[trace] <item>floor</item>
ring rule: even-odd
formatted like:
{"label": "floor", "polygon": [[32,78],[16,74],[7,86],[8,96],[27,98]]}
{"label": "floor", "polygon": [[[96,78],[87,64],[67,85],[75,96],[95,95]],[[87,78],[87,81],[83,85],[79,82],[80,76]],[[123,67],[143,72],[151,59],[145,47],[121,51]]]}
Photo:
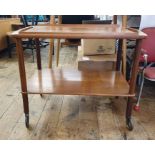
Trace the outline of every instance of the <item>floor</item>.
{"label": "floor", "polygon": [[[155,139],[155,83],[153,83],[146,81],[141,102],[141,112],[133,112],[133,116],[132,118],[134,126],[134,130],[130,131],[126,128],[125,119],[126,98],[121,97],[119,98],[94,97],[84,96],[72,96],[50,95],[44,95],[42,99],[39,95],[29,95],[30,107],[30,128],[29,130],[25,128],[21,94],[20,93],[20,85],[16,53],[13,51],[13,58],[9,59],[5,53],[0,55],[0,139],[89,139],[112,139],[116,140],[131,139]],[[60,66],[76,67],[77,49],[76,47],[65,47],[61,49],[60,60]],[[28,79],[36,68],[36,63],[32,63],[32,58],[31,51],[26,50],[25,52],[25,57],[27,76]],[[47,67],[47,58],[49,46],[41,50],[43,67]],[[55,67],[55,58],[52,66]]]}

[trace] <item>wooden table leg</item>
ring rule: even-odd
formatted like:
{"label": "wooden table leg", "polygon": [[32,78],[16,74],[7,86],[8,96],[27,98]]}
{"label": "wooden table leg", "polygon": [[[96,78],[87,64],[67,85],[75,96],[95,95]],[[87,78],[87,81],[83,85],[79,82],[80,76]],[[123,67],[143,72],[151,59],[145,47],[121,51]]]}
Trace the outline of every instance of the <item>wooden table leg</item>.
{"label": "wooden table leg", "polygon": [[123,39],[123,43],[122,50],[123,48],[122,53],[122,71],[125,78],[126,78],[126,52],[127,54],[126,45],[126,39]]}
{"label": "wooden table leg", "polygon": [[[139,46],[140,46],[141,42],[141,40],[137,40],[136,42],[136,46],[134,58],[133,65],[131,73],[130,86],[129,92],[130,94],[134,94],[135,92],[136,82],[137,76],[139,65],[139,60],[141,53]],[[128,98],[128,99],[126,111],[126,121],[128,129],[131,130],[133,129],[133,126],[131,121],[132,107],[133,105],[132,104],[131,97]]]}
{"label": "wooden table leg", "polygon": [[57,67],[59,63],[59,59],[60,47],[60,39],[57,39],[57,56],[56,63]]}
{"label": "wooden table leg", "polygon": [[51,68],[52,68],[52,57],[54,50],[54,39],[50,39],[49,53],[48,59],[49,57],[48,67]]}
{"label": "wooden table leg", "polygon": [[120,71],[121,63],[122,52],[122,48],[123,40],[121,39],[119,39],[118,44],[117,58],[116,69],[118,71]]}
{"label": "wooden table leg", "polygon": [[[50,68],[52,68],[52,56],[54,52],[54,39],[50,39],[50,43],[49,50],[48,59],[49,57],[48,66]],[[51,15],[50,18],[50,23],[51,25],[55,25],[56,24],[55,20],[55,16],[53,15]]]}
{"label": "wooden table leg", "polygon": [[27,90],[26,72],[25,71],[24,56],[23,52],[22,41],[21,39],[16,39],[16,48],[18,59],[20,78],[21,84],[22,96],[23,100],[23,104],[25,116],[25,122],[27,129],[29,126],[29,104]]}
{"label": "wooden table leg", "polygon": [[[36,38],[35,40],[36,48],[36,52],[37,62],[37,66],[38,70],[41,70],[42,68],[41,63],[41,59],[40,48],[39,44],[40,46],[39,42],[39,38]],[[44,97],[42,96],[44,95],[40,94],[41,97]],[[41,77],[39,76],[38,76],[39,78]],[[42,81],[41,78],[40,80]]]}
{"label": "wooden table leg", "polygon": [[7,34],[6,38],[7,44],[7,49],[9,58],[12,58],[11,49],[11,45],[9,36]]}
{"label": "wooden table leg", "polygon": [[131,120],[132,109],[133,105],[131,99],[131,97],[128,97],[127,103],[126,114],[126,123],[127,127],[131,132],[133,130],[133,126]]}
{"label": "wooden table leg", "polygon": [[[126,39],[123,39],[123,44],[122,51],[123,49],[122,56],[122,71],[125,78],[126,76],[126,51],[127,53],[126,46]],[[127,27],[127,19],[128,19],[127,15],[122,15],[122,28],[124,31]]]}
{"label": "wooden table leg", "polygon": [[114,15],[113,18],[113,24],[117,24],[117,15]]}
{"label": "wooden table leg", "polygon": [[41,70],[41,60],[40,49],[39,42],[39,38],[36,38],[35,40],[36,48],[36,52],[37,62],[37,66],[38,70]]}

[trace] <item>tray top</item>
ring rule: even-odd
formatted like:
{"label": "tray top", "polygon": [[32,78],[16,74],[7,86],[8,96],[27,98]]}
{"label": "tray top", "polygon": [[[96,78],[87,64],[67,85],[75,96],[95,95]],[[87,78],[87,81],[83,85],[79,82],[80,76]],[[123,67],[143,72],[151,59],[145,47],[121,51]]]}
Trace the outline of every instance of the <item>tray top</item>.
{"label": "tray top", "polygon": [[60,38],[76,38],[95,39],[109,39],[107,38],[115,39],[119,38],[126,39],[142,39],[146,37],[147,35],[144,33],[138,30],[132,29],[120,29],[122,28],[118,25],[114,24],[101,25],[95,24],[63,24],[59,25],[47,25],[31,26],[14,32],[10,35],[16,38]]}
{"label": "tray top", "polygon": [[[129,85],[120,72],[110,71],[80,71],[76,69],[68,68],[63,68],[61,69],[43,69],[35,72],[33,76],[28,80],[28,93],[33,94],[40,94],[38,93],[45,94],[55,94],[74,95],[89,95],[114,96],[131,96],[135,94],[129,94]],[[22,92],[25,93],[27,92]]]}

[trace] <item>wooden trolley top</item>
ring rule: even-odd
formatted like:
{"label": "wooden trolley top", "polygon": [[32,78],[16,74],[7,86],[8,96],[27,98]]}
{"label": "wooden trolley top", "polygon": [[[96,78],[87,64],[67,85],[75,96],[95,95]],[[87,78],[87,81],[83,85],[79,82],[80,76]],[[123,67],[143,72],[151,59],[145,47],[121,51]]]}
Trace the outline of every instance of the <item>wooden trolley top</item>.
{"label": "wooden trolley top", "polygon": [[10,35],[16,38],[60,38],[76,38],[95,39],[115,39],[119,38],[126,39],[142,39],[146,37],[147,35],[144,33],[138,30],[132,29],[122,29],[119,25],[113,24],[102,25],[94,24],[63,24],[59,25],[45,25],[33,26],[27,27],[17,31],[15,31]]}

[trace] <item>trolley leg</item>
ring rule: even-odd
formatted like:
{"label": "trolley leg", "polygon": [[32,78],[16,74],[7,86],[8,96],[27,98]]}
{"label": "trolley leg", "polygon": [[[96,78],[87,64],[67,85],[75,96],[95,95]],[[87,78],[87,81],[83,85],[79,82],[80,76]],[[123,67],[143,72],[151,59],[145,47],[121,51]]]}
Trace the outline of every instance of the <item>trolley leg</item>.
{"label": "trolley leg", "polygon": [[32,49],[32,61],[34,64],[34,52],[32,47],[31,51]]}
{"label": "trolley leg", "polygon": [[23,100],[23,104],[25,116],[25,124],[28,129],[29,127],[29,107],[28,94],[22,94]]}
{"label": "trolley leg", "polygon": [[[129,94],[133,94],[135,93],[135,89],[137,76],[139,64],[139,60],[141,52],[139,49],[140,49],[141,41],[142,40],[137,40],[136,42],[136,46],[135,53],[132,66],[131,74],[130,83]],[[132,106],[131,97],[128,97],[126,112],[126,122],[127,126],[130,131],[133,130],[133,126],[131,120]]]}
{"label": "trolley leg", "polygon": [[25,124],[28,129],[29,127],[29,106],[27,90],[27,85],[26,74],[24,61],[24,57],[22,44],[22,40],[17,38],[16,41],[16,50],[18,58],[19,69],[20,77],[21,85],[22,97],[23,101],[23,105],[25,116]]}
{"label": "trolley leg", "polygon": [[[37,65],[38,70],[41,70],[42,69],[41,60],[40,47],[39,45],[40,43],[39,39],[37,39],[39,38],[35,39],[36,51]],[[40,94],[41,97],[44,97],[42,96],[44,95]],[[40,80],[41,80],[41,79],[40,78]]]}
{"label": "trolley leg", "polygon": [[11,45],[10,40],[8,35],[6,38],[7,44],[8,50],[7,48],[9,58],[12,58],[11,49]]}
{"label": "trolley leg", "polygon": [[126,115],[126,123],[127,127],[131,132],[133,130],[133,126],[131,120],[132,106],[131,98],[129,97],[127,102]]}

